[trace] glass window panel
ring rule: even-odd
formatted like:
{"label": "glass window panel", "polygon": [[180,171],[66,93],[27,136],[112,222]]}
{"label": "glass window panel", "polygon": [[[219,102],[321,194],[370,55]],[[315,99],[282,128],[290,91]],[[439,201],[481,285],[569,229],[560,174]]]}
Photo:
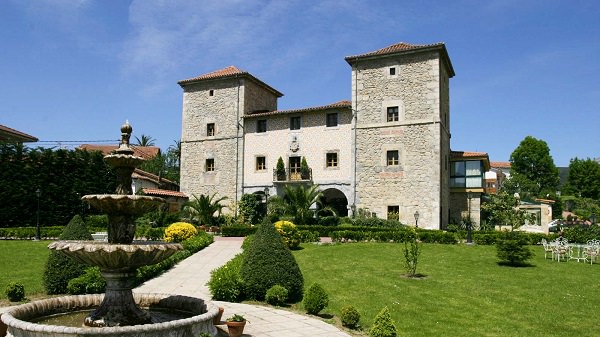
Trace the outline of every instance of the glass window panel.
{"label": "glass window panel", "polygon": [[481,175],[481,162],[479,161],[467,161],[466,164],[466,175],[468,176]]}
{"label": "glass window panel", "polygon": [[467,188],[474,187],[482,187],[482,180],[480,176],[476,176],[478,177],[467,177],[466,180],[466,186]]}

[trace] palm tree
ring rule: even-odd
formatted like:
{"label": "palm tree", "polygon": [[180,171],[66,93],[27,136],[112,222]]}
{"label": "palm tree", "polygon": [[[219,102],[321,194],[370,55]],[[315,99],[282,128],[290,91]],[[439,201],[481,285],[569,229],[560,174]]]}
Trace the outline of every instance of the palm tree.
{"label": "palm tree", "polygon": [[322,197],[322,193],[319,189],[319,185],[312,185],[306,189],[303,185],[301,185],[295,188],[287,184],[284,188],[284,193],[283,197],[273,196],[269,202],[270,207],[273,212],[288,216],[293,217],[296,224],[306,224],[314,217],[315,211],[310,208],[314,205],[321,206],[320,200]]}
{"label": "palm tree", "polygon": [[178,166],[180,165],[181,155],[181,141],[177,140],[174,140],[174,144],[170,146],[169,147],[167,151],[167,156],[171,159],[175,159],[176,157],[176,165]]}
{"label": "palm tree", "polygon": [[142,134],[141,134],[139,139],[136,135],[135,137],[138,146],[155,146],[155,139],[150,136],[149,136]]}
{"label": "palm tree", "polygon": [[185,203],[183,207],[184,216],[191,221],[199,223],[201,225],[212,225],[215,219],[213,214],[217,213],[217,217],[221,215],[222,210],[225,206],[220,204],[220,202],[227,199],[227,197],[222,197],[215,200],[216,193],[211,196],[201,194],[200,196],[193,195],[193,199]]}

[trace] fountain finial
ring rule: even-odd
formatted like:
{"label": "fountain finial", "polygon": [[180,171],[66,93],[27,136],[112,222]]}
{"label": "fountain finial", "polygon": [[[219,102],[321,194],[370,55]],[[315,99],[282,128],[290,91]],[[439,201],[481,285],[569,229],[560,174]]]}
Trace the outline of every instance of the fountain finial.
{"label": "fountain finial", "polygon": [[130,125],[128,120],[126,120],[124,124],[121,127],[121,141],[118,148],[115,152],[122,154],[133,154],[133,149],[131,149],[130,144],[130,139],[132,131],[133,130],[131,125]]}

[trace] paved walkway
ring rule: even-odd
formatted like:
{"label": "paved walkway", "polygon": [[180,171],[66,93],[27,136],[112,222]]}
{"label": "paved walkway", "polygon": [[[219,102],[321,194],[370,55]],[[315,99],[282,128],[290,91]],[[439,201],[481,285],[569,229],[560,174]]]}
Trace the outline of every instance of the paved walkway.
{"label": "paved walkway", "polygon": [[[206,284],[210,276],[210,271],[224,264],[241,251],[242,238],[215,237],[215,242],[211,245],[181,262],[165,273],[145,283],[134,290],[134,292],[145,293],[165,293],[192,296],[210,300],[211,296]],[[348,337],[352,336],[319,319],[269,307],[227,302],[214,301],[214,303],[225,308],[223,319],[235,313],[243,315],[249,322],[245,327],[243,336],[248,337],[252,336],[257,337]],[[222,326],[225,331],[226,327]]]}

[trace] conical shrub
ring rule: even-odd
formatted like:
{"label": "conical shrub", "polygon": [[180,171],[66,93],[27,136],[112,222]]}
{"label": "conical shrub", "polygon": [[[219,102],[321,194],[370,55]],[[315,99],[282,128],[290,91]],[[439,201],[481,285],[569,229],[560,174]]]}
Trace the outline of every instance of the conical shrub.
{"label": "conical shrub", "polygon": [[[67,285],[70,280],[83,274],[88,266],[75,261],[61,252],[51,250],[44,270],[43,279],[44,286],[47,294],[62,294],[67,293]],[[63,230],[59,238],[61,240],[92,240],[92,236],[86,228],[83,220],[79,215],[75,215]]]}
{"label": "conical shrub", "polygon": [[291,302],[299,302],[302,298],[304,281],[303,276],[297,263],[294,257],[275,228],[273,224],[264,222],[259,227],[255,235],[254,239],[249,246],[242,264],[240,273],[246,286],[246,292],[250,298],[261,300],[265,298],[267,290],[273,286],[278,284],[288,289],[288,300]]}
{"label": "conical shrub", "polygon": [[389,311],[388,307],[384,307],[376,316],[373,322],[373,324],[369,332],[369,337],[394,337],[398,336],[397,329]]}

